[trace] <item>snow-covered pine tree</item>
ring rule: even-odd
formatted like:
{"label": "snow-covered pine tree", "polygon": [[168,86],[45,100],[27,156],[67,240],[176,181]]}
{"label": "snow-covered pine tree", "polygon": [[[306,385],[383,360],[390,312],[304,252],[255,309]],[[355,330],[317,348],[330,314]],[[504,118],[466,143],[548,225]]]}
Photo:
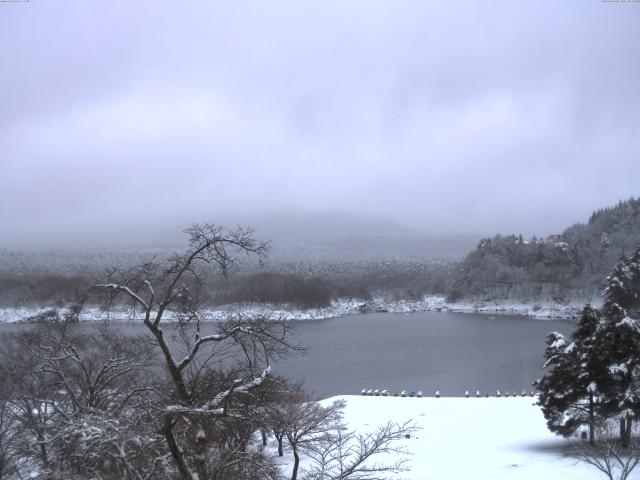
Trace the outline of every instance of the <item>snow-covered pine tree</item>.
{"label": "snow-covered pine tree", "polygon": [[631,257],[622,257],[620,261],[616,264],[612,272],[606,279],[606,287],[604,291],[605,300],[603,306],[603,313],[608,317],[612,318],[628,314],[635,318],[640,317],[640,249],[639,247]]}
{"label": "snow-covered pine tree", "polygon": [[627,427],[621,428],[625,442],[630,441],[631,424],[640,414],[640,248],[630,257],[623,257],[614,268],[613,272],[606,278],[605,299],[602,310],[605,320],[602,330],[597,337],[599,361],[606,366],[599,379],[598,386],[603,395],[601,409],[605,416],[621,415],[624,419]]}
{"label": "snow-covered pine tree", "polygon": [[590,443],[594,442],[594,430],[599,396],[597,389],[596,376],[599,370],[598,365],[594,360],[594,338],[601,322],[600,313],[588,304],[583,310],[576,328],[569,339],[557,332],[553,332],[548,335],[544,366],[549,372],[535,383],[540,393],[538,403],[541,407],[549,429],[554,432],[567,437],[572,434],[583,425],[589,426]]}

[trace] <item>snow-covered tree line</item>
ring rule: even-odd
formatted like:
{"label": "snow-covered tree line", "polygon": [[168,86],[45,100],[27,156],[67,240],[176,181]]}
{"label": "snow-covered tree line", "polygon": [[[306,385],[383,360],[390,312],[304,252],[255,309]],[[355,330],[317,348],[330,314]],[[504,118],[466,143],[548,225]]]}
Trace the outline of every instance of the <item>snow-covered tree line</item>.
{"label": "snow-covered tree line", "polygon": [[552,235],[547,238],[524,238],[520,235],[498,235],[480,240],[476,248],[465,259],[452,269],[448,284],[448,295],[451,300],[463,297],[480,297],[484,299],[505,299],[550,300],[561,302],[566,300],[590,298],[601,286],[602,280],[621,257],[632,252],[640,241],[640,199],[632,198],[613,207],[599,210],[593,213],[586,224],[578,223],[568,228],[558,235]]}
{"label": "snow-covered tree line", "polygon": [[[375,297],[385,297],[389,300],[416,300],[426,295],[447,295],[450,301],[461,299],[499,300],[504,299],[538,302],[558,302],[590,298],[600,288],[602,279],[622,255],[629,253],[640,240],[640,200],[632,198],[613,207],[595,212],[586,224],[575,224],[560,234],[545,238],[524,238],[520,235],[498,235],[480,240],[476,248],[460,262],[411,257],[354,259],[309,258],[293,260],[282,257],[263,263],[245,259],[236,263],[237,271],[230,280],[216,271],[203,271],[200,281],[209,287],[200,292],[200,303],[209,307],[235,303],[262,303],[286,305],[303,309],[322,307],[339,298],[370,300]],[[60,306],[76,301],[80,291],[104,277],[130,276],[141,256],[168,266],[177,249],[17,252],[0,249],[0,308],[43,307]],[[91,297],[95,305],[107,308],[112,298],[108,295]]]}
{"label": "snow-covered tree line", "polygon": [[[334,298],[356,298],[366,300],[380,296],[396,299],[417,299],[426,294],[441,294],[445,291],[450,262],[425,260],[420,261],[407,259],[371,261],[301,261],[269,260],[261,263],[243,259],[237,263],[232,276],[226,278],[217,271],[202,272],[201,282],[209,287],[200,291],[200,299],[204,307],[213,308],[223,305],[242,303],[285,305],[302,309],[328,306]],[[147,250],[120,252],[82,252],[76,259],[68,252],[50,252],[46,254],[29,252],[17,253],[0,249],[0,308],[61,307],[73,303],[86,288],[107,277],[128,277],[138,266],[140,258],[147,258],[155,263],[169,264],[173,250]],[[95,306],[106,308],[113,305],[111,295],[94,295],[88,300]],[[118,297],[118,301],[126,304],[125,297]]]}
{"label": "snow-covered tree line", "polygon": [[[374,468],[380,471],[402,471],[403,463],[371,465],[368,460],[377,453],[394,451],[393,440],[412,429],[410,425],[387,425],[365,436],[346,433],[340,419],[341,404],[322,406],[301,395],[298,389],[273,375],[270,365],[272,360],[301,350],[292,340],[289,323],[266,315],[237,315],[211,325],[201,323],[202,274],[210,267],[225,273],[241,255],[263,256],[268,245],[255,241],[251,230],[230,230],[207,224],[189,227],[189,248],[165,262],[145,262],[123,276],[117,274],[94,286],[83,299],[99,293],[125,297],[135,305],[146,334],[139,336],[127,335],[108,323],[84,326],[75,322],[83,304],[62,316],[51,314],[18,332],[5,335],[0,345],[0,479],[38,478],[47,479],[214,479],[295,478],[334,479],[361,478]],[[287,442],[295,458],[293,472],[285,472],[276,464],[276,451],[265,448],[268,437]],[[299,454],[308,453],[312,461],[306,471],[299,472]]]}
{"label": "snow-covered tree line", "polygon": [[551,431],[567,436],[584,426],[589,430],[590,443],[594,443],[596,429],[605,422],[619,421],[621,439],[625,445],[629,445],[634,422],[639,421],[640,411],[640,247],[632,255],[621,259],[607,278],[603,306],[599,309],[586,305],[574,331],[568,338],[557,332],[549,334],[545,353],[547,374],[536,383],[540,393],[539,402]]}

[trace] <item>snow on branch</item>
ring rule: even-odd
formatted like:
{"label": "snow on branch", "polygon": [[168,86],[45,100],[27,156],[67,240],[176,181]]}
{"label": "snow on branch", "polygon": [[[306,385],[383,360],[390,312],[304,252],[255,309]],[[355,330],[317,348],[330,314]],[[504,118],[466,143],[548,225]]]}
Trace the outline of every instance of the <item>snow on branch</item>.
{"label": "snow on branch", "polygon": [[218,394],[211,400],[200,407],[185,406],[179,405],[173,405],[166,407],[166,411],[170,413],[189,414],[225,415],[225,403],[233,394],[242,393],[247,393],[252,389],[262,384],[270,374],[272,368],[268,366],[261,375],[248,382],[243,384],[241,380],[235,380],[231,388]]}
{"label": "snow on branch", "polygon": [[126,285],[115,284],[99,284],[94,287],[97,288],[101,288],[116,291],[122,291],[128,295],[143,306],[147,310],[150,308],[147,302],[146,302],[137,294],[133,291]]}
{"label": "snow on branch", "polygon": [[198,338],[188,354],[183,359],[176,363],[176,368],[180,370],[184,369],[195,357],[198,351],[203,344],[210,342],[219,342],[229,338],[238,333],[252,334],[254,330],[250,327],[242,326],[237,326],[221,334],[213,334]]}

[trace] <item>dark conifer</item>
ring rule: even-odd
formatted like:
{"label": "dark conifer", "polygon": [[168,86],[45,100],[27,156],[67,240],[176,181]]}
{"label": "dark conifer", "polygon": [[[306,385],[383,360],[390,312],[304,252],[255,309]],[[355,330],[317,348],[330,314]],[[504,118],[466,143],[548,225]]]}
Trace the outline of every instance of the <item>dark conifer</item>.
{"label": "dark conifer", "polygon": [[594,429],[598,407],[598,384],[595,377],[602,369],[594,360],[594,339],[601,323],[599,311],[588,305],[584,308],[575,330],[568,339],[558,332],[553,332],[548,335],[545,356],[546,361],[544,367],[548,369],[547,374],[535,383],[540,392],[538,403],[541,407],[550,430],[564,436],[568,436],[584,425],[589,426],[591,443],[594,438]]}
{"label": "dark conifer", "polygon": [[605,300],[602,309],[605,319],[602,331],[598,336],[596,348],[598,356],[597,362],[604,367],[598,381],[598,387],[602,394],[601,410],[604,416],[620,415],[626,424],[621,430],[625,443],[629,443],[632,423],[640,413],[640,323],[639,319],[640,295],[640,248],[629,258],[622,258],[608,277],[605,292]]}

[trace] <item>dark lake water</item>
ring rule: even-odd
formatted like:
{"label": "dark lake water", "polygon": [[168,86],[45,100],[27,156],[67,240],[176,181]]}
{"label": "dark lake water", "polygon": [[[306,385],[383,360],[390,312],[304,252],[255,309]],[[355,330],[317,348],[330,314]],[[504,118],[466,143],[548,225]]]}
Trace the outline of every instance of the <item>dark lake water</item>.
{"label": "dark lake water", "polygon": [[[321,398],[342,394],[356,394],[363,388],[416,391],[421,390],[427,395],[432,395],[438,389],[443,396],[462,396],[466,390],[496,391],[496,389],[520,392],[524,388],[530,391],[532,382],[541,376],[545,336],[551,331],[570,332],[573,327],[570,322],[534,319],[521,316],[426,312],[407,314],[380,313],[350,315],[346,317],[296,323],[297,341],[308,348],[306,355],[296,355],[272,366],[274,373],[296,380],[304,380],[305,388]],[[123,323],[122,328],[131,331],[142,330],[142,326]],[[0,325],[0,332],[21,328],[14,324]]]}
{"label": "dark lake water", "polygon": [[308,348],[306,356],[293,358],[274,366],[276,372],[293,379],[304,379],[306,388],[321,397],[359,393],[362,388],[417,391],[422,389],[426,395],[439,390],[443,396],[463,396],[465,391],[507,389],[520,391],[524,388],[531,389],[531,383],[541,376],[546,335],[551,331],[570,332],[574,328],[570,322],[533,319],[521,316],[423,312],[408,314],[383,313],[355,315],[301,324],[298,330],[300,339]]}

